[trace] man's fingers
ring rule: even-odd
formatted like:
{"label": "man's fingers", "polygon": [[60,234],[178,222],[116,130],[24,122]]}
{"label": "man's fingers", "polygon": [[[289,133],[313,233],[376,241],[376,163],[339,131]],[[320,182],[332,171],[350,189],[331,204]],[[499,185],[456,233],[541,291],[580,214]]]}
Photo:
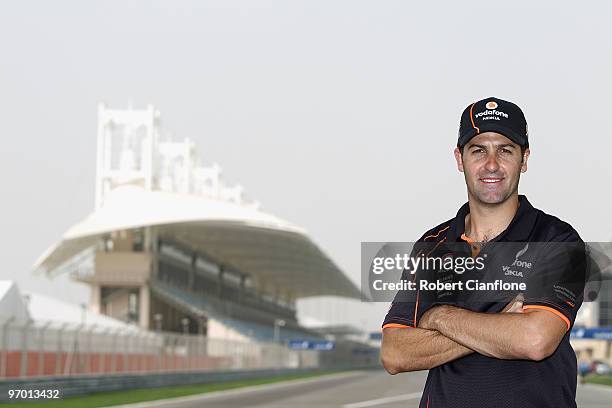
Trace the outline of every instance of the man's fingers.
{"label": "man's fingers", "polygon": [[522,312],[524,297],[522,293],[520,293],[510,302],[506,306],[502,311],[504,313],[513,313]]}
{"label": "man's fingers", "polygon": [[515,301],[512,305],[506,312],[507,313],[522,313],[523,311],[523,302],[521,301]]}

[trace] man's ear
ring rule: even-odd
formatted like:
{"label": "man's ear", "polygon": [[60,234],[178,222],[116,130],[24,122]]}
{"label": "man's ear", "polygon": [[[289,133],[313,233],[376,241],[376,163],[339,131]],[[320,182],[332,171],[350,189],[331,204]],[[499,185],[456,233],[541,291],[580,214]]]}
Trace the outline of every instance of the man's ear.
{"label": "man's ear", "polygon": [[463,162],[462,158],[461,151],[458,146],[454,149],[454,153],[457,164],[457,167],[459,172],[463,172],[464,171],[463,166]]}
{"label": "man's ear", "polygon": [[521,173],[525,173],[526,172],[528,167],[527,164],[530,153],[530,151],[528,147],[523,153],[521,169]]}

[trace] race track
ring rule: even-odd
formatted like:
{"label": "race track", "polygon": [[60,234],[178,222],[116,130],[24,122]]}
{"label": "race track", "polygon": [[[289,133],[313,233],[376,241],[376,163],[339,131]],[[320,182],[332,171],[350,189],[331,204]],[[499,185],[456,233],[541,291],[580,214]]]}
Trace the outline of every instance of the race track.
{"label": "race track", "polygon": [[[236,407],[305,408],[309,407],[326,408],[365,408],[369,407],[386,408],[396,407],[409,408],[418,408],[422,388],[427,372],[407,373],[391,376],[382,370],[345,373],[310,379],[260,386],[188,397],[179,399],[129,405],[129,407],[150,408],[154,407],[165,408],[195,408],[206,407],[217,408]],[[579,408],[609,408],[612,404],[612,389],[597,386],[587,385],[578,387],[577,403]]]}

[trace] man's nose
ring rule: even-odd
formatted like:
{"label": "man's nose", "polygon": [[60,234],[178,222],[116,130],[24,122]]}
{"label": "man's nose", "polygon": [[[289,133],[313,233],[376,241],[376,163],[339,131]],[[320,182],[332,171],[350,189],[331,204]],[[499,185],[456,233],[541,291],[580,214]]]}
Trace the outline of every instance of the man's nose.
{"label": "man's nose", "polygon": [[487,158],[487,160],[485,164],[485,169],[489,172],[495,172],[499,169],[499,165],[497,159],[498,159],[496,154],[489,154]]}

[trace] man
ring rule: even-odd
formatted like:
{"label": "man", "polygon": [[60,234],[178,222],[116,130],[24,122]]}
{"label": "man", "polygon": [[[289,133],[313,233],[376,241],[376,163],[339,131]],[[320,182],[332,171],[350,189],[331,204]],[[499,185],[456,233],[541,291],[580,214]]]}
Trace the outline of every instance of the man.
{"label": "man", "polygon": [[525,279],[530,286],[524,292],[514,293],[503,302],[486,302],[477,292],[456,294],[443,302],[439,294],[413,292],[405,299],[397,295],[384,321],[381,361],[390,374],[425,369],[429,371],[420,406],[430,408],[575,407],[576,378],[577,372],[575,354],[569,343],[569,332],[581,303],[584,280],[581,259],[564,257],[568,252],[562,247],[548,246],[528,262],[520,260],[534,250],[536,243],[582,243],[578,233],[568,224],[533,207],[525,197],[517,195],[520,174],[526,172],[530,153],[526,120],[520,108],[511,102],[492,97],[471,104],[464,111],[461,118],[458,143],[454,153],[459,171],[464,173],[469,201],[459,209],[456,217],[428,231],[419,241],[423,243],[464,245],[476,256],[494,245],[517,244],[522,250],[513,252],[512,267],[488,268],[486,272],[493,279]]}

